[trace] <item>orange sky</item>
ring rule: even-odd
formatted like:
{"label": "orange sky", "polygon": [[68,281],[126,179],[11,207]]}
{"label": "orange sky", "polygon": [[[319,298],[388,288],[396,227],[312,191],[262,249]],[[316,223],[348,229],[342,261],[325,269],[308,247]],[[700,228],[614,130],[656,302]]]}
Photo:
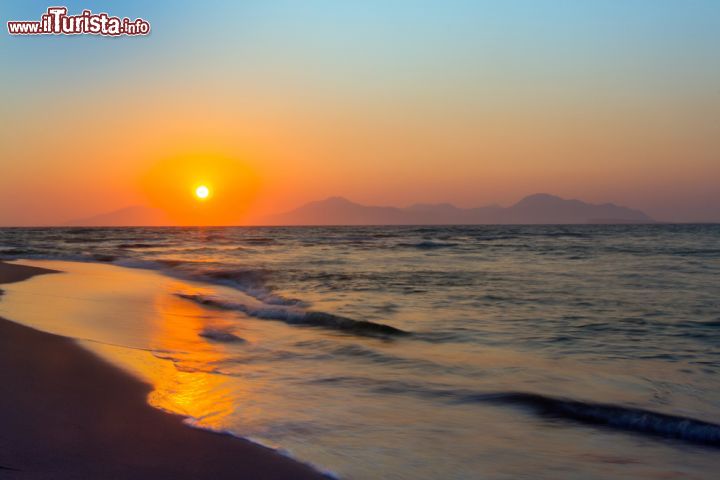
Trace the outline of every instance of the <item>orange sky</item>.
{"label": "orange sky", "polygon": [[[154,32],[147,38],[1,38],[3,112],[0,121],[0,225],[56,224],[137,204],[161,207],[181,223],[241,224],[321,198],[339,194],[361,203],[405,205],[417,202],[450,202],[462,206],[513,203],[529,193],[544,192],[596,202],[611,201],[642,209],[660,220],[720,220],[720,68],[712,45],[720,44],[720,8],[709,2],[696,11],[665,8],[662,15],[630,10],[620,17],[608,6],[566,7],[561,16],[536,19],[509,8],[481,11],[463,2],[450,9],[431,1],[433,14],[370,2],[365,10],[349,12],[325,3],[300,12],[293,6],[238,8],[246,20],[227,30],[216,28],[228,11],[171,12],[164,7],[132,2],[122,7],[111,2],[107,10],[127,9],[128,16],[150,18]],[[216,195],[199,210],[191,192],[198,182],[214,182]],[[42,12],[18,2],[2,20],[36,18]],[[204,20],[188,31],[188,20]]]}

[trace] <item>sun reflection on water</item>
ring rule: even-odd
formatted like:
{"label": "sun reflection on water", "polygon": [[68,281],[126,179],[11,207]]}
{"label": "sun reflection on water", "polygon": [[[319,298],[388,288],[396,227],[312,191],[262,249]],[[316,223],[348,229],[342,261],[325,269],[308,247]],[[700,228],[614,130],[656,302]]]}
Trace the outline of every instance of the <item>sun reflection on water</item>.
{"label": "sun reflection on water", "polygon": [[185,302],[166,294],[158,294],[155,300],[156,309],[150,331],[150,351],[123,348],[94,342],[86,345],[115,364],[121,365],[151,385],[153,389],[148,398],[150,404],[163,410],[191,417],[199,424],[207,428],[218,429],[227,424],[225,419],[235,411],[234,400],[239,382],[226,376],[213,373],[212,366],[223,358],[223,345],[210,343],[198,335],[212,319],[190,302]]}

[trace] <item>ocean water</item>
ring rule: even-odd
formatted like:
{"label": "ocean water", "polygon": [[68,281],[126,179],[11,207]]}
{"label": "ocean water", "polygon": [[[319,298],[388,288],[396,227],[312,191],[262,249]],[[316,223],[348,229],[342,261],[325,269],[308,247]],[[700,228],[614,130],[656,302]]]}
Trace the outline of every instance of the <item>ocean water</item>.
{"label": "ocean water", "polygon": [[3,286],[0,316],[73,337],[129,369],[142,370],[155,387],[150,403],[191,417],[189,424],[251,438],[347,479],[494,479],[717,478],[720,458],[720,225],[590,226],[203,228],[0,229],[0,259],[31,259],[70,273],[37,277],[23,283]]}

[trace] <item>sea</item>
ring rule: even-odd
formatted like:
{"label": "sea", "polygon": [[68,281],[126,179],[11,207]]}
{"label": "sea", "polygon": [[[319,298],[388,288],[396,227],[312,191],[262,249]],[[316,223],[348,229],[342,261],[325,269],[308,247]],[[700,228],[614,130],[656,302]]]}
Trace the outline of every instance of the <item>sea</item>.
{"label": "sea", "polygon": [[69,273],[39,277],[3,287],[0,316],[70,337],[151,382],[150,404],[187,416],[189,427],[206,428],[250,439],[342,479],[715,479],[720,471],[720,225],[654,225],[137,228],[0,228],[0,259],[56,268]]}

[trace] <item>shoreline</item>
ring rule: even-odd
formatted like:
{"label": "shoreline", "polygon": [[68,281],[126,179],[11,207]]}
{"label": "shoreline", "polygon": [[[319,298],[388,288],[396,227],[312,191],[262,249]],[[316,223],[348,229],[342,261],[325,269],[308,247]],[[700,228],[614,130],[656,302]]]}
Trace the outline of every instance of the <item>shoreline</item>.
{"label": "shoreline", "polygon": [[[210,478],[287,479],[318,479],[327,477],[310,467],[263,446],[230,435],[192,428],[183,423],[183,417],[161,411],[149,405],[146,400],[152,387],[87,351],[70,339],[43,332],[0,318],[0,384],[4,387],[0,399],[0,472],[3,478],[22,479],[102,478],[107,479],[187,479]],[[21,281],[40,274],[58,273],[52,270],[0,262],[0,284]]]}

